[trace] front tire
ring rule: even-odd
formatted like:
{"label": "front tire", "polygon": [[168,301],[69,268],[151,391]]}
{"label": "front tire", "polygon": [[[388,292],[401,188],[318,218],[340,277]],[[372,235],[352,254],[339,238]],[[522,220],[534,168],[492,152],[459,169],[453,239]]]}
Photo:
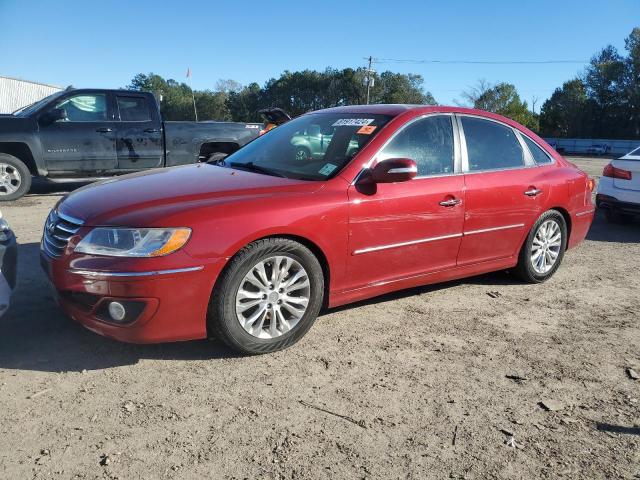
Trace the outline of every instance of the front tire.
{"label": "front tire", "polygon": [[0,153],[0,201],[11,201],[22,197],[30,190],[32,178],[28,167],[18,158],[8,154]]}
{"label": "front tire", "polygon": [[530,231],[520,252],[519,259],[515,272],[523,281],[530,283],[540,283],[549,279],[558,269],[562,261],[567,243],[567,227],[563,216],[557,210],[549,210],[540,216]]}
{"label": "front tire", "polygon": [[324,275],[319,261],[309,249],[297,242],[283,238],[269,238],[256,241],[243,248],[227,265],[217,282],[211,299],[207,321],[209,329],[230,347],[242,353],[253,354],[269,353],[289,347],[302,338],[314,323],[323,304],[324,288]]}

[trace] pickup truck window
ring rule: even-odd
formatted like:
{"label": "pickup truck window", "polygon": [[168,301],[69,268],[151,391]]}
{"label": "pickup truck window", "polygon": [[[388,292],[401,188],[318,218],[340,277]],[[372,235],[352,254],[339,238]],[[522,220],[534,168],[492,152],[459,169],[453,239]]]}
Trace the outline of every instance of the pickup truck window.
{"label": "pickup truck window", "polygon": [[107,121],[107,103],[105,94],[81,94],[66,98],[62,101],[55,105],[55,109],[65,109],[68,122],[84,122]]}
{"label": "pickup truck window", "polygon": [[149,105],[147,99],[143,97],[123,96],[117,95],[117,103],[121,121],[147,121],[151,120],[151,115]]}

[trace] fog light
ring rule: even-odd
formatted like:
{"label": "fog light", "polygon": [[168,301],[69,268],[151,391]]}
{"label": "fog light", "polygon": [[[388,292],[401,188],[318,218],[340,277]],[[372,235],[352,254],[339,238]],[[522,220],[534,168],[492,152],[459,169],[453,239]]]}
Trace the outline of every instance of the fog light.
{"label": "fog light", "polygon": [[124,320],[126,313],[125,307],[120,303],[115,301],[109,302],[108,308],[109,314],[114,321],[120,322]]}

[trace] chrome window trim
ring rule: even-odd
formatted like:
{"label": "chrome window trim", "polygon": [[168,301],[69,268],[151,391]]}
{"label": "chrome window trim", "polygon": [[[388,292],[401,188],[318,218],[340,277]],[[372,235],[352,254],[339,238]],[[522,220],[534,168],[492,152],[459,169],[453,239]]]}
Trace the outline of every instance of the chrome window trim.
{"label": "chrome window trim", "polygon": [[461,151],[457,126],[454,113],[446,112],[433,112],[420,115],[410,120],[395,131],[375,153],[371,158],[362,168],[351,183],[351,185],[355,185],[362,174],[369,169],[375,164],[379,156],[388,145],[398,135],[406,128],[416,122],[429,117],[438,116],[443,116],[450,117],[451,121],[454,152],[454,171],[450,173],[428,175],[416,176],[411,181],[429,178],[437,178],[445,176],[450,176],[462,174],[460,158]]}
{"label": "chrome window trim", "polygon": [[469,168],[467,147],[466,140],[462,123],[462,117],[471,117],[496,123],[505,127],[513,131],[522,149],[522,143],[518,135],[519,131],[513,127],[501,121],[479,115],[463,113],[456,113],[457,120],[458,120],[461,142],[464,146],[463,151],[463,172],[465,175],[483,173],[525,169],[539,167],[534,161],[533,165],[528,165],[526,161],[526,151],[528,154],[528,149],[523,151],[523,164],[519,166],[501,168],[491,169],[475,170],[471,171]]}
{"label": "chrome window trim", "polygon": [[441,240],[463,237],[462,233],[457,234],[453,234],[435,237],[431,237],[409,241],[392,244],[383,245],[354,250],[352,255],[357,255],[377,251],[413,245]]}
{"label": "chrome window trim", "polygon": [[462,126],[461,119],[460,115],[455,115],[455,117],[459,138],[461,149],[461,172],[465,174],[469,171],[468,153],[467,149],[466,138],[464,134],[464,130]]}
{"label": "chrome window trim", "polygon": [[204,266],[200,266],[190,267],[176,269],[160,270],[151,271],[133,272],[100,271],[76,269],[69,269],[68,272],[74,274],[85,276],[98,277],[141,277],[172,274],[204,270]]}

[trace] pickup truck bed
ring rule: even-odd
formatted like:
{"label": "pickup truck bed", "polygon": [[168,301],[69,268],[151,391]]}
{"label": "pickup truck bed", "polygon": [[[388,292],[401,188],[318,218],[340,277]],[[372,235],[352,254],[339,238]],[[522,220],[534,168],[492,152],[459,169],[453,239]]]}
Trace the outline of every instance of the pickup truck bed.
{"label": "pickup truck bed", "polygon": [[188,164],[220,158],[235,151],[259,135],[262,125],[230,122],[163,122],[158,104],[152,93],[126,90],[73,89],[56,93],[11,115],[0,115],[0,200],[15,200],[28,192],[33,175],[55,181],[100,178],[143,170]]}

